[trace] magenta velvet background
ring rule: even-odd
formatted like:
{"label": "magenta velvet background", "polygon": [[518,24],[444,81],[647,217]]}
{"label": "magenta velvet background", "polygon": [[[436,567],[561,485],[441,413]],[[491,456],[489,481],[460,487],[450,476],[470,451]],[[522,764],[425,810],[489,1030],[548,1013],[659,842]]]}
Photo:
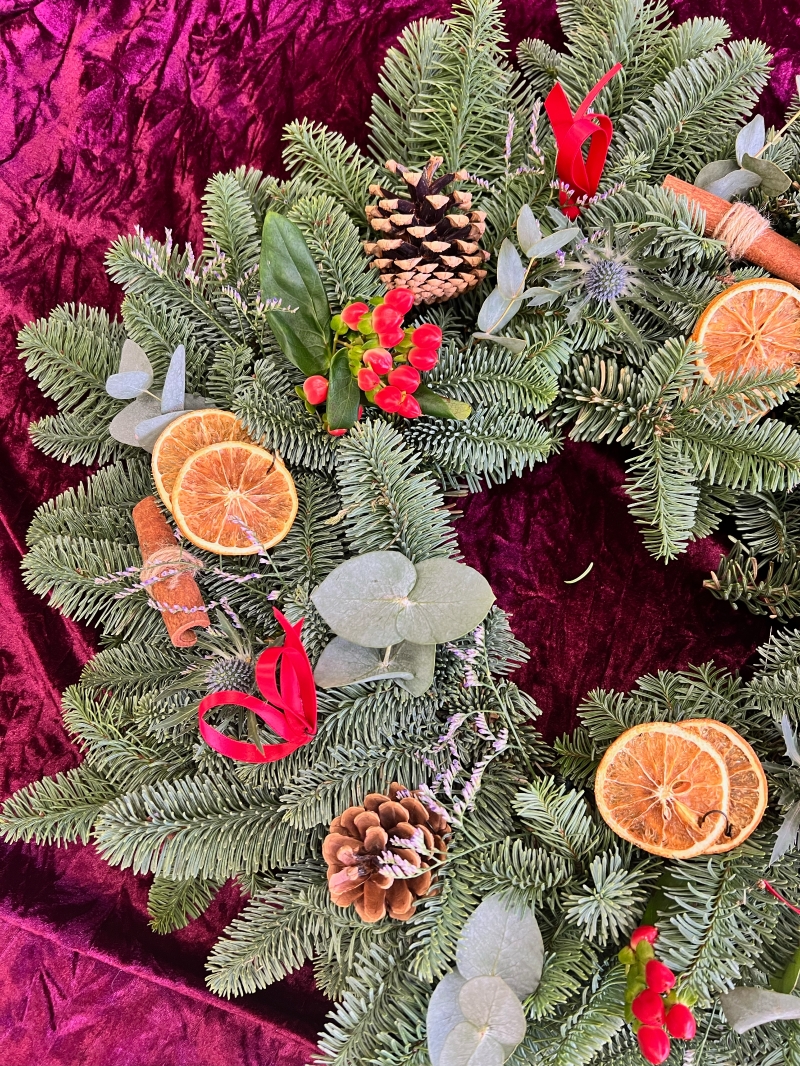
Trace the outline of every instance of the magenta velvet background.
{"label": "magenta velvet background", "polygon": [[[18,568],[27,526],[36,505],[85,476],[35,452],[27,437],[28,422],[51,410],[15,358],[15,331],[62,301],[81,300],[116,310],[120,299],[102,272],[103,253],[114,236],[138,223],[152,233],[172,225],[177,239],[200,243],[200,196],[210,173],[246,163],[280,174],[280,129],[292,117],[308,115],[363,143],[363,123],[384,52],[407,22],[424,15],[447,16],[445,0],[161,0],[0,0],[0,412],[3,428],[0,468],[0,717],[2,793],[79,761],[62,728],[58,697],[93,651],[93,633],[61,617],[23,589]],[[90,848],[1,847],[0,883],[0,1066],[299,1066],[307,1061],[326,1007],[306,973],[231,1005],[204,992],[202,966],[207,947],[241,904],[235,890],[224,891],[207,916],[171,937],[158,937],[146,927],[146,880],[106,867]],[[707,660],[738,667],[769,632],[767,624],[712,600],[699,586],[721,551],[713,541],[701,543],[668,568],[648,558],[626,510],[619,457],[614,450],[572,445],[544,468],[467,502],[460,528],[465,555],[487,575],[533,657],[519,680],[539,700],[548,736],[568,728],[579,700],[594,685],[626,687],[642,672]],[[678,16],[722,14],[740,35],[764,37],[776,53],[776,74],[765,102],[770,115],[779,114],[791,95],[800,42],[800,17],[795,0],[673,0]],[[533,34],[559,43],[553,0],[514,0],[507,5],[511,43]],[[578,585],[563,585],[592,562],[593,573]]]}

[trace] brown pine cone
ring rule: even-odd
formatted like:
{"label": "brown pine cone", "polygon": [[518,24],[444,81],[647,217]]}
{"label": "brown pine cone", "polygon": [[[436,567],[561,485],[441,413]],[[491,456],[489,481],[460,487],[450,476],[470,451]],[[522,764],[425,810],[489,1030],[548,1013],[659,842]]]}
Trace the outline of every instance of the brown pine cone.
{"label": "brown pine cone", "polygon": [[370,265],[380,271],[380,278],[388,288],[405,287],[413,291],[416,304],[431,304],[443,302],[477,285],[487,275],[483,265],[490,254],[478,246],[485,229],[485,213],[471,210],[471,193],[458,191],[447,192],[445,188],[455,180],[464,180],[468,176],[464,170],[433,178],[442,161],[442,157],[432,157],[422,171],[413,171],[390,159],[385,165],[392,174],[400,173],[408,188],[405,196],[388,192],[378,185],[370,186],[370,193],[380,198],[378,204],[366,208],[366,215],[372,229],[377,230],[377,240],[365,242],[365,252],[375,256]]}
{"label": "brown pine cone", "polygon": [[[426,807],[417,794],[395,782],[390,786],[389,795],[375,793],[367,795],[362,806],[352,806],[331,822],[329,835],[323,841],[323,856],[328,864],[328,882],[333,902],[342,908],[354,904],[360,919],[370,923],[383,919],[388,914],[393,919],[406,921],[414,914],[417,899],[429,892],[432,879],[431,865],[443,860],[447,850],[445,840],[450,828],[444,814]],[[414,841],[415,846],[405,847],[395,841]],[[415,869],[421,870],[418,876],[407,876]]]}

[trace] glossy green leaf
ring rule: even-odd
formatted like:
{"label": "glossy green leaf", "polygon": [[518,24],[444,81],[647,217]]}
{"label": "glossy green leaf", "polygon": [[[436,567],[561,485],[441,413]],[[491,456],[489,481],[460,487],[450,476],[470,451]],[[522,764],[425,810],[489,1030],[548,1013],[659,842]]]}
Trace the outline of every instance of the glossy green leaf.
{"label": "glossy green leaf", "polygon": [[445,398],[434,392],[425,383],[420,383],[414,394],[421,407],[423,414],[444,419],[464,420],[470,416],[472,409],[468,403]]}
{"label": "glossy green leaf", "polygon": [[334,356],[331,362],[329,376],[329,388],[326,409],[329,427],[333,429],[350,429],[358,419],[358,410],[361,399],[361,393],[357,382],[350,369],[347,350],[341,348]]}
{"label": "glossy green leaf", "polygon": [[263,228],[260,267],[261,294],[265,301],[280,298],[283,307],[295,311],[279,310],[268,312],[268,321],[279,344],[288,358],[306,375],[325,373],[328,363],[331,313],[317,267],[309,252],[299,227],[277,212],[267,212]]}
{"label": "glossy green leaf", "polygon": [[525,997],[535,990],[541,979],[544,957],[544,945],[537,921],[531,908],[514,905],[496,894],[484,900],[471,915],[463,928],[456,954],[458,969],[466,979],[489,975],[501,977],[517,996]]}
{"label": "glossy green leaf", "polygon": [[457,639],[474,629],[484,619],[495,599],[490,585],[478,571],[462,563],[446,558],[434,558],[419,562],[416,566],[417,580],[408,596],[399,607],[396,624],[399,632],[406,639],[419,644],[437,644]]}

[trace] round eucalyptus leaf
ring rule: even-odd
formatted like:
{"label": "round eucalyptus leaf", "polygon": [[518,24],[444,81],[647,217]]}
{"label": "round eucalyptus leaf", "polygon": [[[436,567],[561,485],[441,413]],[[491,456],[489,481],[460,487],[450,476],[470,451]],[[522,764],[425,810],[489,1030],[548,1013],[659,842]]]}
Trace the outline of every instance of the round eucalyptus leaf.
{"label": "round eucalyptus leaf", "polygon": [[728,159],[714,160],[705,165],[699,172],[694,180],[694,185],[699,188],[704,189],[708,189],[711,184],[721,179],[734,172],[739,168],[734,160]]}
{"label": "round eucalyptus leaf", "polygon": [[368,647],[384,648],[401,642],[403,638],[397,627],[397,618],[415,584],[417,573],[413,563],[399,552],[377,551],[356,557],[341,564],[327,576],[310,598],[325,621],[335,634],[353,643]]}
{"label": "round eucalyptus leaf", "polygon": [[111,375],[106,381],[106,392],[115,399],[128,400],[138,397],[150,387],[153,376],[151,372],[132,370]]}
{"label": "round eucalyptus leaf", "polygon": [[742,196],[750,189],[759,185],[761,180],[759,176],[745,169],[737,169],[727,175],[706,185],[706,191],[729,201],[735,196]]}
{"label": "round eucalyptus leaf", "polygon": [[753,156],[763,148],[766,140],[765,121],[763,115],[757,114],[740,130],[737,136],[735,146],[737,162],[742,165],[745,154]]}
{"label": "round eucalyptus leaf", "polygon": [[525,281],[526,269],[515,247],[509,239],[505,238],[502,242],[497,262],[497,286],[503,297],[508,300],[513,300],[519,295]]}
{"label": "round eucalyptus leaf", "polygon": [[506,1056],[504,1048],[494,1037],[480,1032],[468,1022],[462,1022],[454,1027],[448,1035],[441,1050],[438,1066],[502,1066]]}
{"label": "round eucalyptus leaf", "polygon": [[147,451],[152,452],[156,442],[161,434],[167,426],[185,412],[181,409],[160,414],[142,421],[136,426],[135,433],[137,445]]}
{"label": "round eucalyptus leaf", "polygon": [[512,904],[497,894],[485,899],[475,910],[465,924],[458,944],[456,957],[459,970],[467,980],[480,976],[499,976],[520,999],[533,992],[541,980],[544,958],[544,945],[537,921],[531,908]]}
{"label": "round eucalyptus leaf", "polygon": [[109,426],[109,432],[112,437],[122,443],[139,447],[140,443],[136,436],[136,428],[141,423],[160,414],[160,399],[146,395],[133,401],[115,416]]}
{"label": "round eucalyptus leaf", "polygon": [[742,160],[742,165],[747,171],[751,171],[761,179],[761,191],[768,196],[777,196],[786,191],[791,185],[791,178],[779,167],[774,163],[766,159],[753,157],[746,153]]}
{"label": "round eucalyptus leaf", "polygon": [[474,629],[486,616],[495,599],[490,585],[480,573],[467,565],[448,558],[434,558],[419,562],[416,567],[416,582],[409,596],[399,607],[396,619],[397,629],[403,638],[418,644],[437,644],[457,639]]}
{"label": "round eucalyptus leaf", "polygon": [[459,993],[459,1004],[461,1012],[466,1020],[496,1040],[505,1047],[515,1047],[524,1037],[526,1029],[526,1019],[518,998],[506,982],[498,976],[473,977],[464,984]]}
{"label": "round eucalyptus leaf", "polygon": [[[403,668],[390,658],[388,662],[384,662],[384,655],[381,649],[365,647],[353,643],[336,636],[322,652],[314,670],[314,679],[317,686],[326,689],[342,687],[351,684],[389,678],[413,681],[414,674]],[[405,643],[396,647],[414,647]]]}
{"label": "round eucalyptus leaf", "polygon": [[389,664],[397,669],[406,669],[410,671],[410,675],[397,675],[399,685],[414,696],[422,696],[430,687],[434,680],[436,650],[435,645],[415,644],[404,640],[401,644],[392,649],[392,656]]}
{"label": "round eucalyptus leaf", "polygon": [[433,1066],[438,1066],[442,1047],[453,1028],[464,1021],[458,1001],[459,992],[465,983],[464,978],[454,970],[443,977],[433,992],[428,1007],[426,1022],[429,1057]]}
{"label": "round eucalyptus leaf", "polygon": [[530,255],[528,249],[541,239],[542,236],[540,226],[529,205],[525,204],[521,209],[517,222],[517,235],[520,246],[526,255]]}

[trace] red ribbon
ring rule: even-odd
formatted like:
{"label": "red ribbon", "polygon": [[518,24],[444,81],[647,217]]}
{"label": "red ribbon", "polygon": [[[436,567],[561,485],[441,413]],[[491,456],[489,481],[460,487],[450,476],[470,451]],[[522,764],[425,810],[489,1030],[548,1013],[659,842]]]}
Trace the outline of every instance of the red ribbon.
{"label": "red ribbon", "polygon": [[[283,646],[266,648],[257,660],[255,670],[256,683],[266,700],[233,690],[218,691],[207,696],[198,704],[199,733],[211,748],[229,758],[248,763],[266,763],[280,760],[314,738],[317,725],[317,698],[311,665],[300,640],[302,618],[294,627],[277,608],[272,610],[285,633]],[[254,744],[229,738],[206,722],[205,717],[208,711],[222,705],[241,706],[252,711],[287,743],[266,745],[263,752]],[[280,690],[277,679],[277,668],[280,661]]]}
{"label": "red ribbon", "polygon": [[[592,88],[573,115],[566,93],[560,83],[556,83],[545,101],[545,107],[553,129],[557,147],[556,168],[559,179],[567,189],[559,192],[563,212],[569,219],[580,215],[580,208],[574,201],[574,195],[590,197],[597,193],[613,131],[611,119],[605,115],[590,112],[588,108],[600,92],[623,66],[618,62]],[[585,161],[583,154],[583,145],[588,139],[590,143]]]}

